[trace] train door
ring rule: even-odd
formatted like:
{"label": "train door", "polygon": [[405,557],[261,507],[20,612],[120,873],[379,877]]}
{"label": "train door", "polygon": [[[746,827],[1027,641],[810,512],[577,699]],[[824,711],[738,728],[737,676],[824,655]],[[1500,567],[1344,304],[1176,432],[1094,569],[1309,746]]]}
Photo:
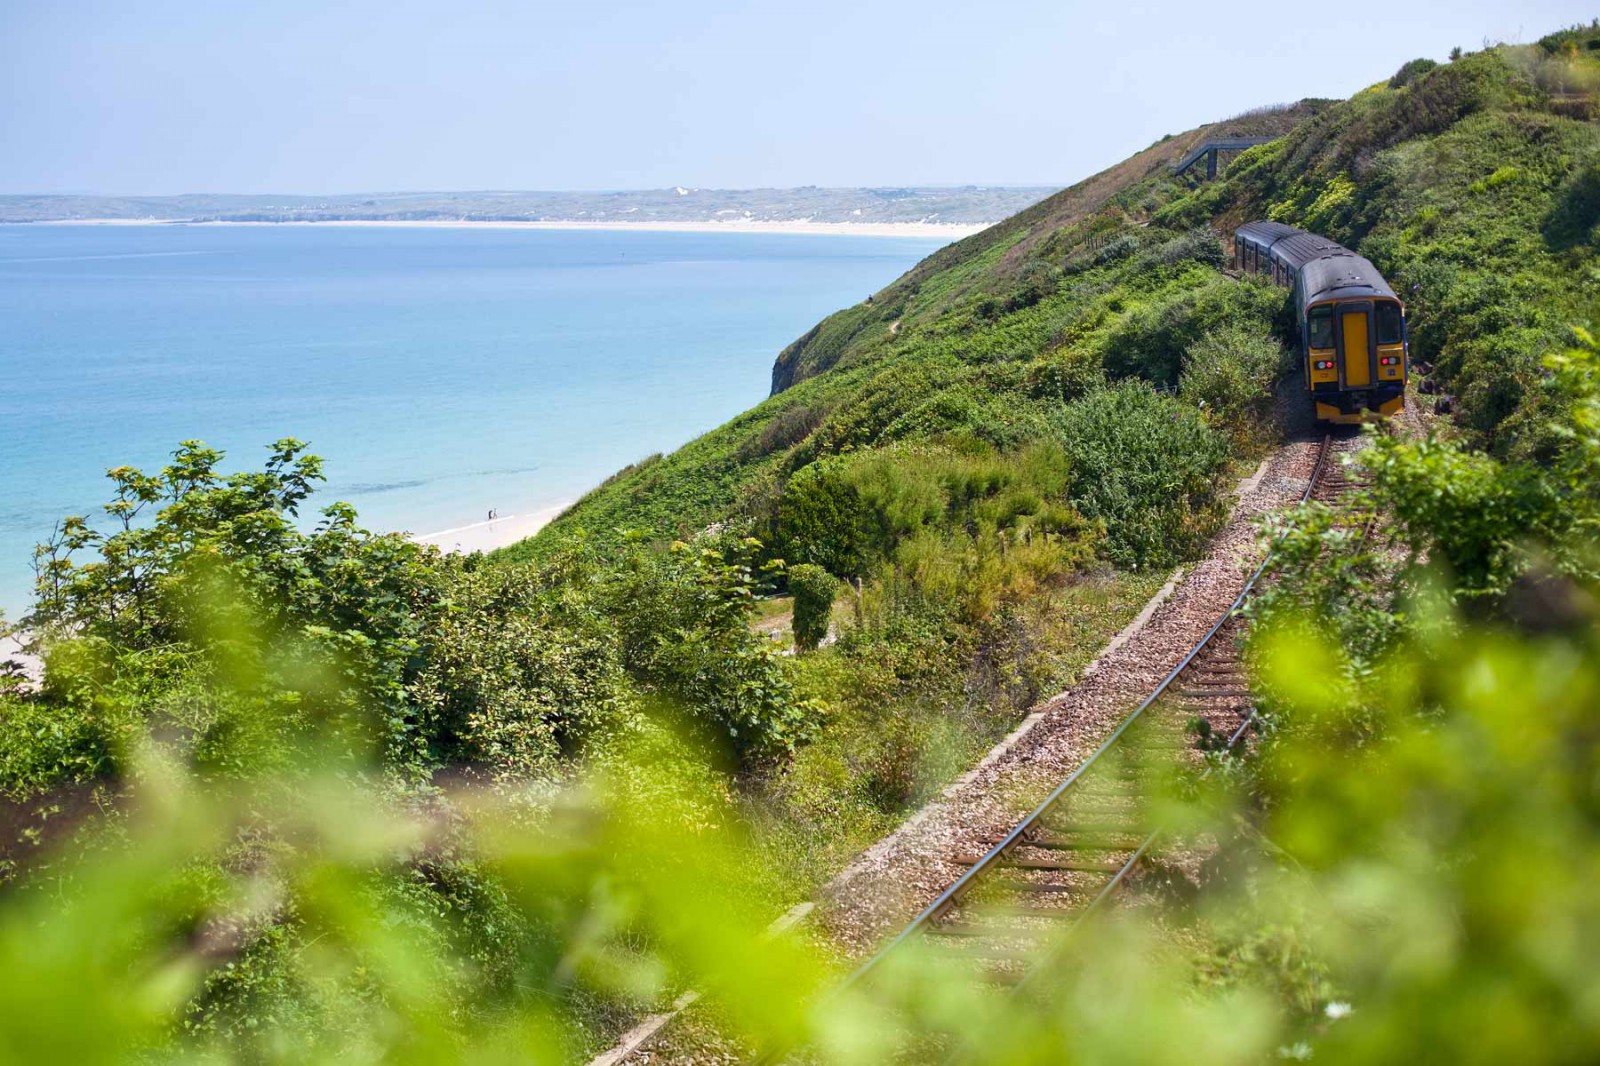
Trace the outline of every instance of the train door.
{"label": "train door", "polygon": [[1373,380],[1371,364],[1372,358],[1370,320],[1371,303],[1340,305],[1338,317],[1340,340],[1339,348],[1342,380],[1344,388],[1357,388],[1370,386]]}

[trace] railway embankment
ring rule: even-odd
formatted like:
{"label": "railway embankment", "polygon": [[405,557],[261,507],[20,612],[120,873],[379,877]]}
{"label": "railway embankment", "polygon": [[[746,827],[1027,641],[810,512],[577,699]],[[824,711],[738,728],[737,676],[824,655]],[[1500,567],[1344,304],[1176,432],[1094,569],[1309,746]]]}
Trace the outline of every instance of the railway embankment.
{"label": "railway embankment", "polygon": [[1160,682],[1228,608],[1264,555],[1258,520],[1299,501],[1315,464],[1319,440],[1308,436],[1287,442],[1271,456],[1256,483],[1240,496],[1226,525],[1213,539],[1205,556],[1190,567],[1143,624],[1116,646],[1108,649],[1077,684],[1045,701],[1032,728],[846,867],[824,890],[816,919],[850,951],[865,952],[928,904],[965,870],[958,856],[982,853],[1098,748],[1133,707]]}

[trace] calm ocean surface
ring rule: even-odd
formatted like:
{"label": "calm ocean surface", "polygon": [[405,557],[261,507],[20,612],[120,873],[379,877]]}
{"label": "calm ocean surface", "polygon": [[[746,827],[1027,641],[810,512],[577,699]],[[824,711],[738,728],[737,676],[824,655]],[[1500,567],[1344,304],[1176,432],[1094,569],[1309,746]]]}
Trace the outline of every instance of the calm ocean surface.
{"label": "calm ocean surface", "polygon": [[229,452],[225,470],[259,466],[267,443],[284,436],[302,437],[327,461],[328,482],[316,501],[348,500],[370,528],[429,532],[546,506],[575,496],[626,463],[675,447],[763,398],[776,352],[827,313],[864,298],[939,246],[933,238],[395,228],[0,226],[0,450],[6,482],[0,494],[0,608],[14,619],[28,603],[31,549],[64,514],[92,512],[108,498],[104,469],[124,463],[156,469],[178,441],[195,437]]}

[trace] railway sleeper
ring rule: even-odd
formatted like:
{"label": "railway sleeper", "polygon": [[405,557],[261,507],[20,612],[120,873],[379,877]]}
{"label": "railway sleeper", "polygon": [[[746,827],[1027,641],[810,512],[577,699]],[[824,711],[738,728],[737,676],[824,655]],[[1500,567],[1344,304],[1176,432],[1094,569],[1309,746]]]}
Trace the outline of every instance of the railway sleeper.
{"label": "railway sleeper", "polygon": [[[1123,864],[1059,858],[1034,858],[1023,856],[1004,855],[992,861],[990,865],[994,868],[1078,872],[1115,873],[1121,869]],[[964,853],[952,857],[951,861],[961,865],[974,866],[983,860],[983,856]]]}
{"label": "railway sleeper", "polygon": [[1237,686],[1246,682],[1247,678],[1243,671],[1217,671],[1215,672],[1200,672],[1194,676],[1185,678],[1183,684],[1185,688],[1205,688]]}
{"label": "railway sleeper", "polygon": [[1050,822],[1045,831],[1063,836],[1076,836],[1097,834],[1131,836],[1142,839],[1143,832],[1138,823],[1122,822],[1072,821],[1063,822]]}
{"label": "railway sleeper", "polygon": [[932,935],[962,938],[992,938],[1004,940],[1030,940],[1049,935],[1055,931],[1054,926],[1030,926],[1014,923],[988,923],[969,921],[946,922],[928,930]]}
{"label": "railway sleeper", "polygon": [[1050,832],[1040,831],[1029,835],[1024,839],[1023,846],[1054,850],[1095,851],[1130,851],[1136,849],[1141,841],[1132,834],[1123,834],[1114,838],[1085,835],[1066,835]]}
{"label": "railway sleeper", "polygon": [[[1031,958],[1036,952],[1014,945],[994,942],[985,939],[971,938],[953,938],[947,943],[941,943],[936,940],[930,942],[943,953],[971,958],[994,959],[1021,962]],[[930,930],[926,936],[935,938],[944,935],[942,931]]]}

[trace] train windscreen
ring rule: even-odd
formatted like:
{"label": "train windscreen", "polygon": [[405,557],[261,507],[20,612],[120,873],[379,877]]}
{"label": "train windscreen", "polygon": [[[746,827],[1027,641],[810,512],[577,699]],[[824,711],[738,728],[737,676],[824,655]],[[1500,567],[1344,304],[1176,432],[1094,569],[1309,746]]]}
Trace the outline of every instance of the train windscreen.
{"label": "train windscreen", "polygon": [[1331,349],[1334,345],[1332,307],[1325,305],[1312,308],[1308,315],[1308,346],[1313,349]]}
{"label": "train windscreen", "polygon": [[1403,335],[1402,330],[1402,318],[1399,305],[1391,302],[1379,302],[1376,306],[1376,340],[1379,345],[1392,345],[1401,343]]}

